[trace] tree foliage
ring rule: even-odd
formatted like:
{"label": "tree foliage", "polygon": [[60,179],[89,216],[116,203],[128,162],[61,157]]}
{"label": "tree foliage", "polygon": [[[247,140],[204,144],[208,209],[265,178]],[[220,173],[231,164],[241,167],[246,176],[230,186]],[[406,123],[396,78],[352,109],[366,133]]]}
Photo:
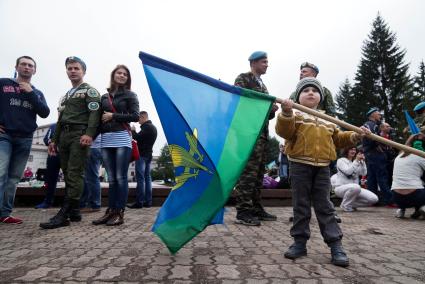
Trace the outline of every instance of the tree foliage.
{"label": "tree foliage", "polygon": [[366,112],[372,107],[377,107],[383,111],[385,121],[395,128],[400,132],[406,125],[403,114],[402,109],[411,109],[418,102],[418,98],[414,95],[413,88],[413,81],[408,73],[409,64],[404,63],[404,57],[407,51],[400,48],[396,41],[396,37],[395,33],[391,32],[388,26],[380,15],[378,14],[372,25],[372,30],[363,44],[362,51],[362,56],[354,80],[355,81],[352,92],[356,102],[347,106],[351,111],[352,115],[348,116],[348,122],[357,125],[362,125],[366,119]]}

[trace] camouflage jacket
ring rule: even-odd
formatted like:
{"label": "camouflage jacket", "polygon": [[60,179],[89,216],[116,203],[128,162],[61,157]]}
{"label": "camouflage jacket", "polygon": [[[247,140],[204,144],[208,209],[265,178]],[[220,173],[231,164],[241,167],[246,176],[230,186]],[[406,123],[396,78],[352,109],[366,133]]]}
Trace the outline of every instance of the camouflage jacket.
{"label": "camouflage jacket", "polygon": [[86,125],[87,128],[84,134],[93,138],[96,136],[98,127],[100,123],[101,112],[100,107],[100,100],[101,96],[97,90],[86,83],[83,83],[75,89],[68,91],[66,95],[61,98],[58,109],[59,113],[59,117],[55,133],[52,142],[58,143],[61,132],[64,125]]}
{"label": "camouflage jacket", "polygon": [[[249,72],[245,73],[241,73],[235,80],[235,81],[234,85],[243,88],[252,90],[266,94],[268,94],[268,92],[267,88],[264,84],[261,79],[257,79],[253,73],[252,72]],[[262,139],[263,138],[268,139],[269,130],[268,129],[268,120],[265,124],[261,134]],[[274,118],[276,114],[272,111],[270,111],[268,119],[270,120]]]}
{"label": "camouflage jacket", "polygon": [[[330,115],[331,116],[336,116],[335,107],[332,95],[330,91],[330,90],[325,87],[323,87],[324,93],[323,100],[319,103],[318,108],[320,110],[324,110],[326,114]],[[290,99],[294,101],[295,101],[295,91],[290,95]]]}

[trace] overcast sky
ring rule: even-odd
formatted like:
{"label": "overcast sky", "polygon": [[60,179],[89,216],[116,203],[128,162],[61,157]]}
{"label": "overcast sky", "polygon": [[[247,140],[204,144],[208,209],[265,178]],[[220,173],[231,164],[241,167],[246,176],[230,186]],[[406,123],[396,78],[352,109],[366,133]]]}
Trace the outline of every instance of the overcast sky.
{"label": "overcast sky", "polygon": [[[371,25],[379,11],[393,32],[397,34],[398,44],[407,50],[405,61],[410,64],[410,74],[417,74],[419,63],[425,56],[425,23],[424,19],[425,1],[370,0],[366,1],[254,1],[248,0],[180,1],[83,0],[0,0],[0,77],[12,77],[16,58],[22,55],[31,55],[37,62],[37,73],[33,78],[33,84],[44,92],[52,113],[47,119],[38,119],[38,124],[42,125],[56,121],[58,100],[71,86],[65,72],[64,61],[67,56],[75,55],[83,59],[87,65],[86,80],[104,94],[109,83],[110,72],[118,64],[126,64],[130,69],[133,81],[132,88],[138,94],[141,110],[147,110],[153,122],[161,130],[154,151],[157,155],[166,141],[157,116],[138,55],[138,51],[144,51],[232,84],[238,74],[249,70],[248,56],[255,50],[266,50],[269,55],[269,69],[263,79],[271,95],[284,98],[288,97],[297,84],[300,63],[306,61],[314,62],[320,69],[319,80],[335,94],[345,78],[352,80],[361,56],[362,44],[371,30]],[[274,135],[274,121],[269,125]]]}

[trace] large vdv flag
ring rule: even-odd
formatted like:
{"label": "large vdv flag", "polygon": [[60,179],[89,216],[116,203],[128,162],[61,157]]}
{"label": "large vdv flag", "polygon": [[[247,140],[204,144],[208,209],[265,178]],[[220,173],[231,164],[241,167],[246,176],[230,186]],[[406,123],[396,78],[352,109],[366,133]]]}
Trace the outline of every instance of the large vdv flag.
{"label": "large vdv flag", "polygon": [[159,236],[173,254],[217,219],[216,215],[220,214],[246,164],[268,115],[275,98],[265,94],[233,86],[140,51],[140,55],[153,100],[166,136],[175,171],[176,183],[159,212],[152,231]]}

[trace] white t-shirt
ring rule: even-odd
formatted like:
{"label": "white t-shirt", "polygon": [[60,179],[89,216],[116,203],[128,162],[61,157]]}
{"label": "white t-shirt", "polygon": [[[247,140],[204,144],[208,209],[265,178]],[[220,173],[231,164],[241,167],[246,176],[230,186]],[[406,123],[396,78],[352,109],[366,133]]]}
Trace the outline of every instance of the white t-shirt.
{"label": "white t-shirt", "polygon": [[425,170],[425,159],[413,154],[411,154],[401,159],[401,155],[397,156],[394,162],[393,181],[391,189],[417,189],[424,188],[424,183],[421,178]]}

